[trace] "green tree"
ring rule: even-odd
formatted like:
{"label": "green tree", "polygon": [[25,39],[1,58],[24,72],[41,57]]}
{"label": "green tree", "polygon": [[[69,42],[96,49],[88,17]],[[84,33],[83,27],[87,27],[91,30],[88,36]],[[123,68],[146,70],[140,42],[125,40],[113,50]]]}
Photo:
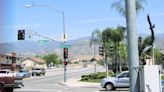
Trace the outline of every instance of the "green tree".
{"label": "green tree", "polygon": [[154,51],[155,63],[159,65],[161,64],[162,66],[163,61],[162,54],[159,49],[154,49]]}
{"label": "green tree", "polygon": [[96,44],[100,44],[101,42],[101,34],[100,30],[97,29],[93,31],[91,36],[90,43],[90,48],[93,44],[94,48],[94,59],[95,57],[95,52]]}
{"label": "green tree", "polygon": [[[119,56],[119,52],[118,54],[119,48],[118,50],[121,41],[124,39],[124,35],[125,29],[124,27],[119,27],[121,26],[118,27],[115,29],[110,28],[106,28],[102,33],[102,40],[105,47],[105,51],[107,52],[105,52],[108,56],[108,53],[106,53],[111,51],[109,51],[110,49],[110,45],[113,45],[114,47],[114,52],[112,56],[116,57],[115,58],[115,64],[117,64],[119,61],[120,69],[121,69],[121,64],[120,66],[121,62],[120,63],[119,60],[118,61]],[[118,67],[117,65],[116,67]]]}
{"label": "green tree", "polygon": [[[119,1],[115,1],[111,6],[112,9],[114,9],[120,13],[118,14],[120,14],[124,17],[126,17],[126,13],[125,4],[125,0],[117,0]],[[142,10],[144,10],[143,3],[146,3],[146,0],[136,0],[136,14],[137,14]]]}
{"label": "green tree", "polygon": [[120,71],[122,71],[122,65],[121,67],[122,63],[127,64],[127,59],[128,55],[127,50],[127,46],[122,42],[121,41],[119,48],[119,54],[120,60],[119,61],[121,62],[120,67]]}
{"label": "green tree", "polygon": [[120,59],[119,51],[120,43],[121,42],[122,42],[124,38],[124,34],[125,30],[121,27],[117,27],[117,29],[113,30],[112,35],[112,41],[114,42],[115,50],[115,60],[119,65],[119,70],[122,71],[121,62],[119,59]]}
{"label": "green tree", "polygon": [[53,63],[54,64],[61,64],[62,62],[61,61],[56,54],[49,54],[43,57],[43,58],[47,63],[47,65],[51,64],[52,61]]}
{"label": "green tree", "polygon": [[[116,2],[112,3],[111,8],[114,9],[119,12],[119,14],[123,16],[125,19],[126,17],[127,12],[126,14],[125,0],[117,0],[119,1],[114,1]],[[136,14],[138,15],[141,10],[144,10],[143,3],[146,3],[146,0],[135,0],[136,2]],[[143,48],[139,48],[141,47],[141,42],[140,44],[139,42],[138,46],[140,46],[138,49],[139,51],[139,55],[141,55],[142,49],[145,49]],[[141,40],[141,39],[140,38],[140,40]],[[139,41],[139,40],[138,39],[138,41]]]}
{"label": "green tree", "polygon": [[110,45],[113,45],[113,42],[111,38],[112,36],[112,30],[114,29],[110,28],[107,28],[103,30],[102,35],[102,41],[104,48],[105,53],[107,56],[108,57],[113,55],[110,53],[110,47],[109,49]]}
{"label": "green tree", "polygon": [[[142,49],[144,49],[149,46],[151,46],[152,40],[151,42],[151,38],[152,37],[148,36],[143,40],[142,47]],[[151,48],[146,51],[145,52],[146,54],[151,55]]]}

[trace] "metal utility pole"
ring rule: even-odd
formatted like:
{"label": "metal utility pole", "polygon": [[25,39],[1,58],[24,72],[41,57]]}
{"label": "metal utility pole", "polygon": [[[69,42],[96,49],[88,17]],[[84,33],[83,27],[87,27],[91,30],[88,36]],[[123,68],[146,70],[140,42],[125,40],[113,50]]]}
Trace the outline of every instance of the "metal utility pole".
{"label": "metal utility pole", "polygon": [[[68,37],[66,37],[65,24],[65,18],[64,11],[59,10],[55,8],[51,7],[47,5],[43,4],[31,3],[33,4],[29,4],[25,5],[25,7],[30,8],[30,7],[39,6],[48,8],[52,10],[61,14],[62,14],[63,24],[63,41],[64,39],[63,43],[66,43],[66,38]],[[66,65],[64,65],[64,82],[66,82]],[[65,58],[64,61],[66,61]],[[63,49],[64,51],[64,48]]]}
{"label": "metal utility pole", "polygon": [[138,74],[139,70],[138,71],[139,63],[138,47],[137,41],[136,22],[136,0],[125,0],[126,10],[126,21],[127,27],[128,43],[128,59],[129,63],[130,79],[130,92],[139,92],[139,78]]}

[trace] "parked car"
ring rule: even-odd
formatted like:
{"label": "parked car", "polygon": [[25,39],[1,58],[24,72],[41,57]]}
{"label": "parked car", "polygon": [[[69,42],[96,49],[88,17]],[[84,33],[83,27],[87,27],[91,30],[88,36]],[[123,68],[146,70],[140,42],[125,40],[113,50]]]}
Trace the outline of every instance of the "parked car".
{"label": "parked car", "polygon": [[101,83],[101,87],[103,88],[107,88],[105,89],[109,91],[110,90],[115,90],[117,88],[128,88],[129,86],[129,71],[125,71],[121,73],[116,77],[112,77],[104,78]]}
{"label": "parked car", "polygon": [[14,80],[15,82],[14,76],[10,70],[5,70],[7,69],[3,70],[0,70],[0,92],[5,92],[3,91],[8,92],[13,92],[14,84]]}
{"label": "parked car", "polygon": [[24,86],[23,79],[23,77],[16,74],[15,78],[15,82],[13,83],[15,83],[14,87],[16,88],[20,88]]}
{"label": "parked car", "polygon": [[39,76],[42,75],[40,74],[45,75],[46,72],[44,68],[33,68],[32,71],[32,76],[37,75],[35,76]]}
{"label": "parked car", "polygon": [[31,75],[31,74],[28,70],[22,69],[17,73],[18,76],[22,76],[24,78],[30,77]]}
{"label": "parked car", "polygon": [[164,80],[162,80],[162,92],[164,92]]}
{"label": "parked car", "polygon": [[24,86],[23,81],[23,77],[18,75],[16,71],[12,71],[8,69],[4,69],[0,70],[1,75],[3,73],[7,73],[5,74],[10,75],[14,77],[14,86],[12,87],[19,87],[19,88]]}

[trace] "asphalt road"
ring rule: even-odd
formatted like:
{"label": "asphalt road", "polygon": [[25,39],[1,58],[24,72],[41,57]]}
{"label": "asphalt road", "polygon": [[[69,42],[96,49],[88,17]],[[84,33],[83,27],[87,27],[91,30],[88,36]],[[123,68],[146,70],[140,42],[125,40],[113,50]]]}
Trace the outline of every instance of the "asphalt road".
{"label": "asphalt road", "polygon": [[[109,92],[107,91],[106,91],[99,86],[97,87],[87,87],[89,86],[85,87],[86,86],[82,87],[70,87],[61,83],[63,83],[63,69],[59,69],[57,70],[48,70],[46,74],[46,76],[38,76],[25,79],[24,78],[24,82],[25,86],[21,88],[18,88],[14,89],[14,92]],[[68,80],[70,78],[80,78],[81,75],[86,74],[93,73],[94,71],[94,67],[92,66],[85,68],[82,67],[78,68],[71,68],[67,70],[67,76]],[[128,89],[118,89],[118,91],[109,91],[112,92],[128,92]],[[97,71],[105,71],[105,68],[101,67],[103,66],[98,66],[100,67],[97,67]]]}

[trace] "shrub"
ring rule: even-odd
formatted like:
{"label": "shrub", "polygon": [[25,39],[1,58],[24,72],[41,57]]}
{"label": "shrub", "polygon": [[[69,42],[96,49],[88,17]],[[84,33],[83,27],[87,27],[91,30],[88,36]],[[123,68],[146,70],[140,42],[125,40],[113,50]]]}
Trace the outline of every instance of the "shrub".
{"label": "shrub", "polygon": [[96,79],[98,74],[96,73],[92,73],[94,74],[89,74],[88,78],[89,76],[89,79]]}
{"label": "shrub", "polygon": [[164,80],[164,76],[161,76],[161,80]]}
{"label": "shrub", "polygon": [[85,77],[80,80],[82,81],[86,81],[90,79],[87,77]]}
{"label": "shrub", "polygon": [[[94,73],[87,75],[82,75],[81,77],[81,81],[94,82],[99,82],[104,78],[106,77],[106,72],[96,72],[98,73]],[[115,74],[111,71],[109,71],[108,74],[110,76],[114,76]]]}
{"label": "shrub", "polygon": [[97,79],[102,79],[106,77],[106,75],[102,73],[101,75],[100,73],[97,77]]}
{"label": "shrub", "polygon": [[80,77],[84,78],[85,77],[90,77],[87,75],[83,75]]}

